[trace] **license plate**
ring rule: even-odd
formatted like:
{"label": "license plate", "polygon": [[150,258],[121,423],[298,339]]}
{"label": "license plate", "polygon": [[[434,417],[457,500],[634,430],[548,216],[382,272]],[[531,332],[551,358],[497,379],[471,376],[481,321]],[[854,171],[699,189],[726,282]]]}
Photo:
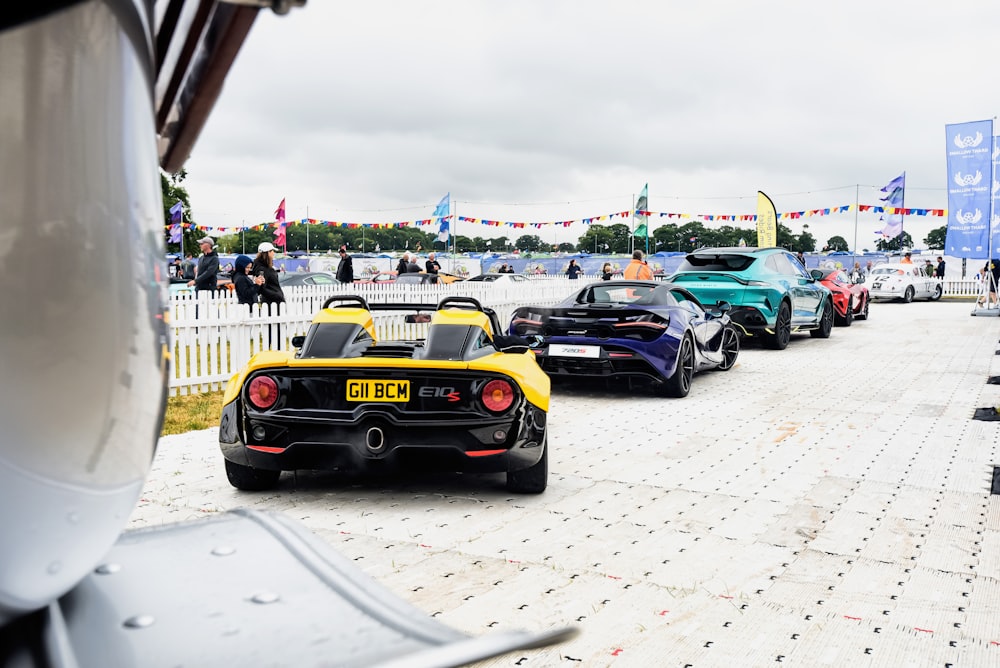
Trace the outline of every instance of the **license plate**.
{"label": "license plate", "polygon": [[353,379],[347,381],[346,397],[347,401],[356,402],[408,402],[410,394],[410,380],[367,380]]}
{"label": "license plate", "polygon": [[872,286],[873,289],[879,289],[881,286],[881,284],[879,283],[873,283]]}
{"label": "license plate", "polygon": [[588,358],[599,358],[601,349],[599,346],[578,345],[558,344],[550,344],[548,352],[549,356]]}

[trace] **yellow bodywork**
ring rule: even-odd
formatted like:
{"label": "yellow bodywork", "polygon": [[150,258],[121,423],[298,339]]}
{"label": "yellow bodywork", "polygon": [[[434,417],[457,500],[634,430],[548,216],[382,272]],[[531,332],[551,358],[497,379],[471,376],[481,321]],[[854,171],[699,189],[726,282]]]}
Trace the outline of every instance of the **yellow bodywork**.
{"label": "yellow bodywork", "polygon": [[[227,404],[236,399],[247,376],[258,369],[281,367],[292,368],[360,368],[474,370],[504,374],[513,379],[521,389],[528,401],[544,411],[548,411],[550,395],[550,379],[537,364],[533,352],[519,353],[505,353],[497,352],[468,361],[405,359],[396,357],[316,358],[301,359],[287,351],[264,351],[253,356],[244,368],[232,377],[227,384],[223,404]],[[466,325],[480,327],[492,338],[495,334],[492,330],[490,319],[484,312],[465,309],[444,309],[434,312],[430,326],[449,325]],[[377,341],[371,312],[361,308],[328,308],[320,311],[313,319],[313,323],[354,323],[362,327]]]}

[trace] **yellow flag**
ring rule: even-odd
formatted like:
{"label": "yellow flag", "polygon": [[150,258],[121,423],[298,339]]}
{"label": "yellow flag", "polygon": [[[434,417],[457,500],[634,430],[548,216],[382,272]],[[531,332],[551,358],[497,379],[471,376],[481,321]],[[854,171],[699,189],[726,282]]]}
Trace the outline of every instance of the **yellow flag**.
{"label": "yellow flag", "polygon": [[757,215],[757,223],[756,227],[757,235],[757,246],[762,248],[767,247],[774,247],[777,245],[776,232],[776,211],[773,203],[767,195],[758,190]]}

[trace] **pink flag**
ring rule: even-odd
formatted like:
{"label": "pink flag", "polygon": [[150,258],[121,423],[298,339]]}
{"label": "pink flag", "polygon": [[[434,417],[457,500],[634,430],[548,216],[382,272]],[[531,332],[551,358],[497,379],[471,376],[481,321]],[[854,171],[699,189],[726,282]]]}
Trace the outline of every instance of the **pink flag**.
{"label": "pink flag", "polygon": [[285,206],[285,200],[284,197],[275,212],[276,220],[279,225],[284,225],[286,221]]}

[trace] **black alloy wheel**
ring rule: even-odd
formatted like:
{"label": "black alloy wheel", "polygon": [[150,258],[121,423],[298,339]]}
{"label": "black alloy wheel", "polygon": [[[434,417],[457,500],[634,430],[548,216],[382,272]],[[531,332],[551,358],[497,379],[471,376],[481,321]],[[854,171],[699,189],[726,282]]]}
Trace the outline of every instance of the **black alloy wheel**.
{"label": "black alloy wheel", "polygon": [[722,362],[717,368],[722,371],[728,371],[735,365],[740,351],[740,340],[737,332],[732,326],[727,326],[723,331],[720,351],[722,355]]}
{"label": "black alloy wheel", "polygon": [[766,347],[776,350],[782,350],[786,348],[789,342],[791,334],[791,309],[788,301],[783,301],[780,305],[776,319],[773,333],[765,334],[763,341]]}
{"label": "black alloy wheel", "polygon": [[908,286],[905,290],[902,298],[905,303],[909,303],[913,300],[915,293],[913,286]]}
{"label": "black alloy wheel", "polygon": [[671,377],[664,381],[661,390],[663,395],[678,398],[686,397],[689,393],[694,373],[695,359],[694,345],[690,335],[685,334],[678,349],[677,364],[675,371]]}
{"label": "black alloy wheel", "polygon": [[820,317],[819,327],[810,331],[810,335],[814,338],[829,338],[833,329],[834,313],[831,299],[827,299],[824,304],[823,310]]}

